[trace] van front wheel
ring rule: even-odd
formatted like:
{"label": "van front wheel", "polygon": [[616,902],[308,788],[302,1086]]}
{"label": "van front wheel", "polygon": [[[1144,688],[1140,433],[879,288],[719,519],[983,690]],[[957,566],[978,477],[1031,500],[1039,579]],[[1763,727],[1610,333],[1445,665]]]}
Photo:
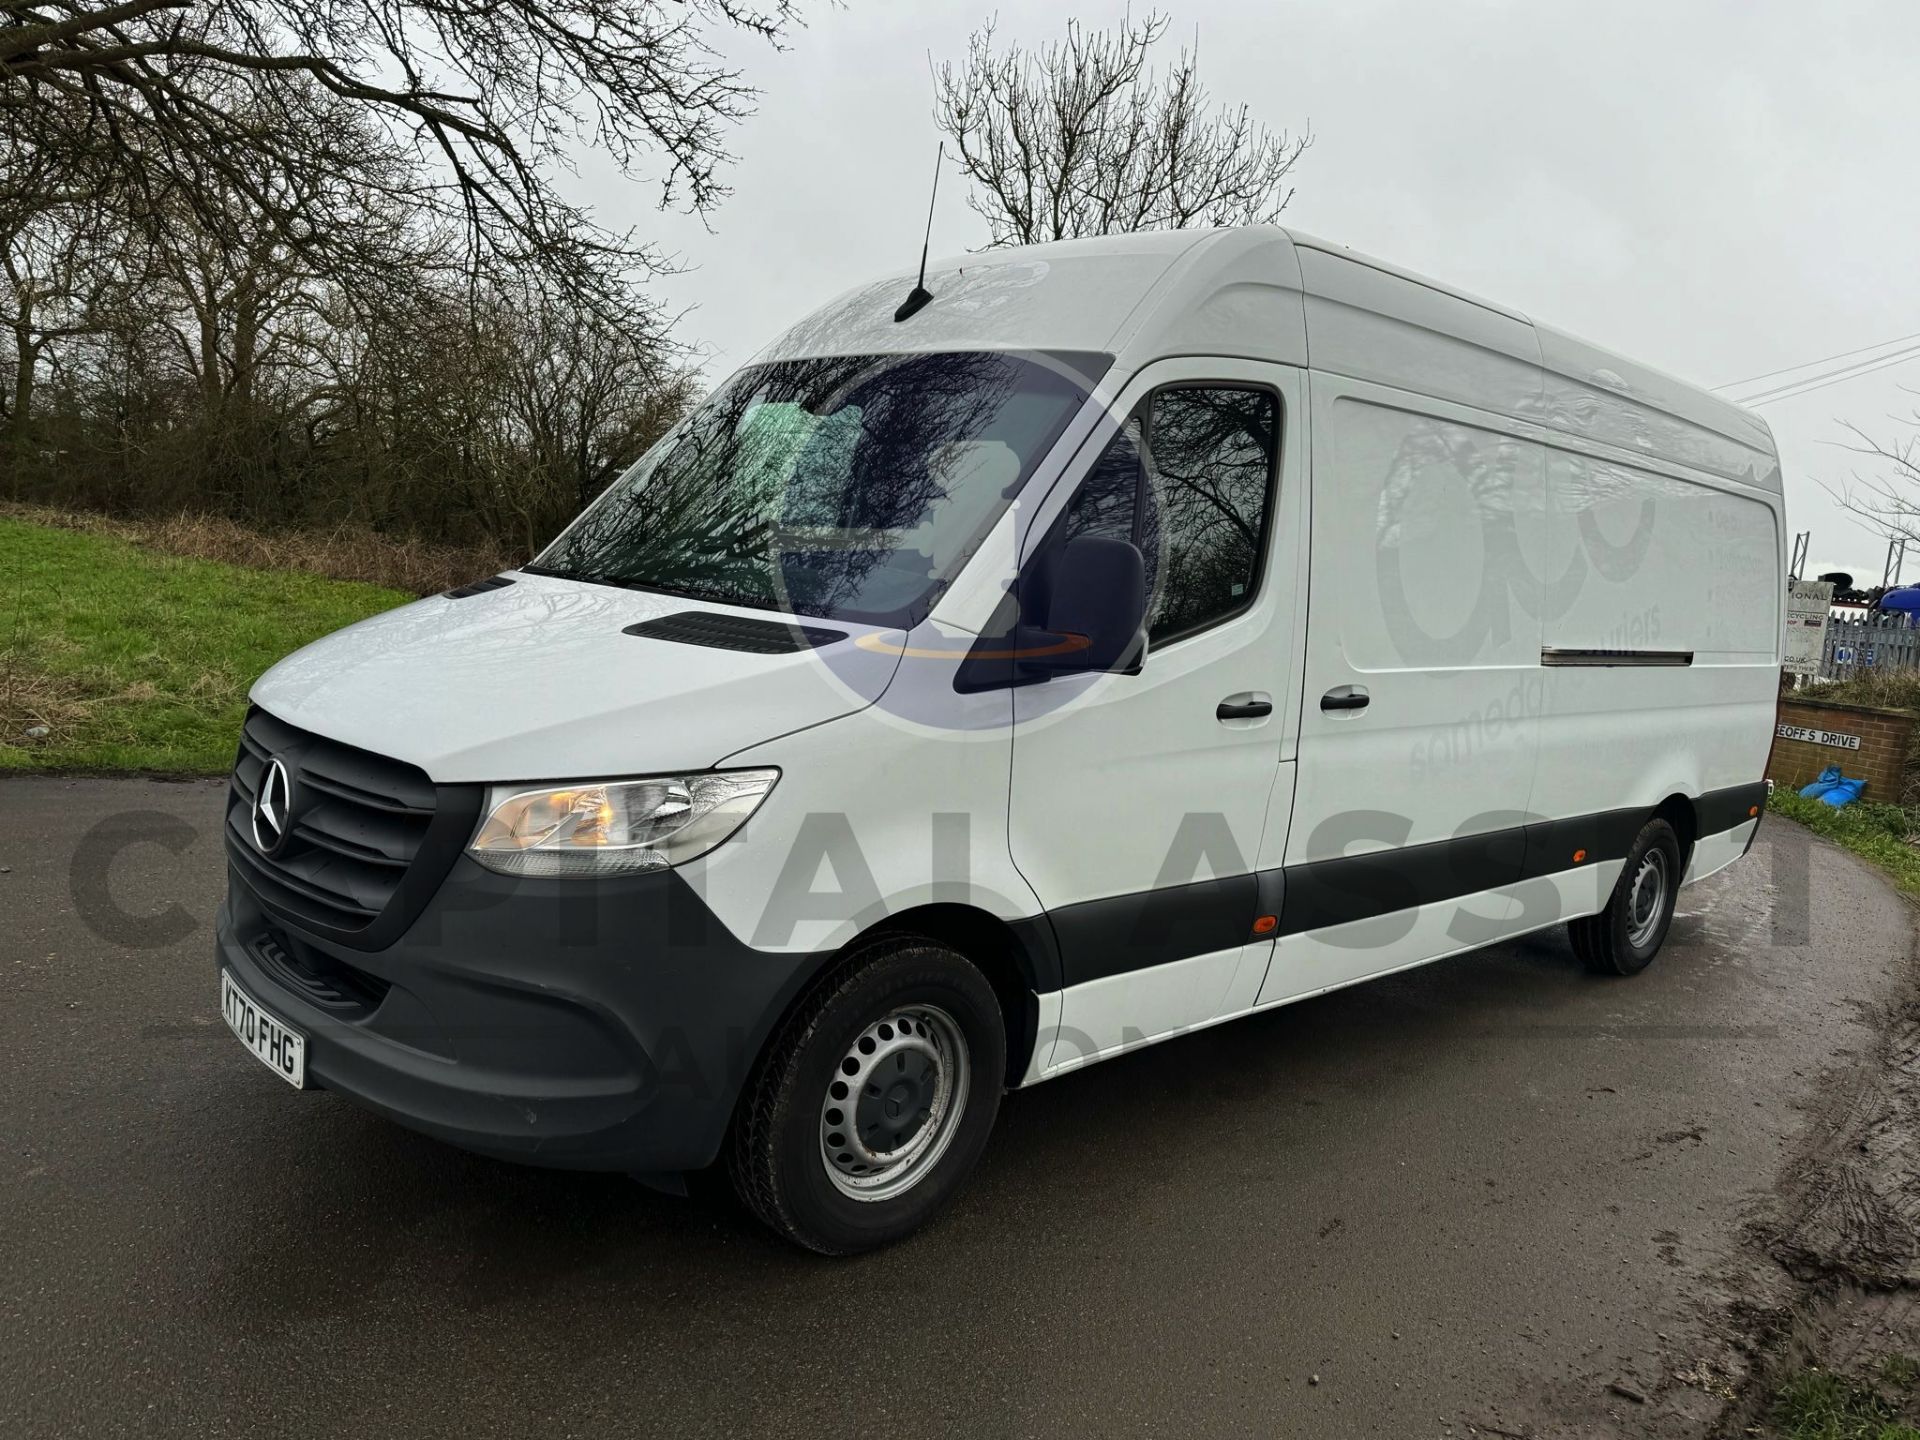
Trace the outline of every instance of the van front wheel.
{"label": "van front wheel", "polygon": [[736,1121],[728,1168],[742,1200],[765,1224],[799,1244],[824,1254],[847,1255],[889,1244],[919,1228],[952,1198],[977,1162],[996,1118],[1005,1070],[1005,1033],[997,996],[981,972],[961,954],[927,939],[897,936],[851,957],[780,1028],[749,1080]]}
{"label": "van front wheel", "polygon": [[1599,914],[1570,921],[1567,929],[1572,946],[1589,970],[1600,974],[1626,976],[1639,973],[1652,962],[1665,938],[1671,922],[1681,875],[1681,856],[1677,836],[1667,821],[1655,818],[1643,827],[1628,854],[1608,903]]}

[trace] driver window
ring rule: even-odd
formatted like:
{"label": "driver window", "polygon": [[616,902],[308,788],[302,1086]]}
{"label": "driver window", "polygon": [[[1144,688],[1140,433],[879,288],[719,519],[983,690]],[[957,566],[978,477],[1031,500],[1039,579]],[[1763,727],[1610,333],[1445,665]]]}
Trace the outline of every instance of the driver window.
{"label": "driver window", "polygon": [[1258,584],[1278,453],[1279,404],[1272,392],[1241,386],[1175,386],[1154,393],[1132,414],[1081,484],[1062,519],[1061,541],[1088,534],[1131,541],[1142,551],[1148,591],[1150,647],[1165,644],[1227,619],[1250,604]]}

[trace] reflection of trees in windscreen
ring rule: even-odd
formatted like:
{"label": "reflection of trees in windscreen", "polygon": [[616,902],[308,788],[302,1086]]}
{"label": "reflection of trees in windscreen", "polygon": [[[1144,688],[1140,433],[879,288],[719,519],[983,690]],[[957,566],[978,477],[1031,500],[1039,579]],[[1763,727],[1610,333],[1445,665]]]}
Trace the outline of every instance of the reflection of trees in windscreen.
{"label": "reflection of trees in windscreen", "polygon": [[803,362],[831,369],[850,365],[870,372],[860,377],[825,374],[815,393],[845,390],[795,463],[768,557],[794,608],[820,614],[857,607],[882,564],[897,570],[903,586],[920,596],[938,579],[932,536],[919,532],[923,521],[959,497],[949,487],[948,445],[986,436],[1020,384],[1021,363],[999,354],[924,355],[907,359]]}
{"label": "reflection of trees in windscreen", "polygon": [[1127,540],[1139,545],[1142,540],[1136,530],[1137,504],[1141,481],[1145,442],[1142,423],[1137,415],[1126,422],[1121,431],[1099,457],[1071,499],[1060,538],[1063,542],[1084,535]]}
{"label": "reflection of trees in windscreen", "polygon": [[555,563],[591,578],[640,583],[734,602],[824,614],[855,607],[876,570],[886,563],[927,585],[934,578],[932,550],[902,550],[931,511],[949,500],[946,446],[982,436],[1019,385],[1020,363],[990,353],[897,358],[839,357],[780,363],[744,372],[697,412],[666,452],[571,531]]}

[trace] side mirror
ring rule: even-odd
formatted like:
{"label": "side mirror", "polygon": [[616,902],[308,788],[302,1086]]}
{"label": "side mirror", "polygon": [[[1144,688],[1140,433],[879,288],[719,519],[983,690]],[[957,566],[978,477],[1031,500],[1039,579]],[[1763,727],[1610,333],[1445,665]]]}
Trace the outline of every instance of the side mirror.
{"label": "side mirror", "polygon": [[1139,549],[1128,541],[1083,535],[1068,542],[1053,563],[1046,628],[1056,639],[1052,645],[1037,647],[1054,653],[1032,655],[1021,667],[1057,674],[1121,671],[1137,673],[1145,657],[1147,606],[1144,559]]}

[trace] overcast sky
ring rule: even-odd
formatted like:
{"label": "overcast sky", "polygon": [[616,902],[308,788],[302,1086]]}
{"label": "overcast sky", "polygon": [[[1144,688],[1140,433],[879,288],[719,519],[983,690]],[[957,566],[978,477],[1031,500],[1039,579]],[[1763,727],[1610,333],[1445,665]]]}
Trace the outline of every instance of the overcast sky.
{"label": "overcast sky", "polygon": [[[1920,331],[1920,187],[1914,184],[1920,124],[1920,10],[1913,0],[1809,5],[1803,0],[1671,0],[1612,4],[1425,0],[1192,0],[1174,7],[1166,48],[1197,38],[1202,76],[1220,101],[1245,102],[1270,126],[1314,130],[1285,222],[1499,301],[1706,386]],[[696,268],[660,283],[716,381],[786,324],[847,287],[917,260],[935,141],[928,57],[957,59],[990,8],[941,0],[848,0],[843,9],[815,7],[785,51],[727,36],[723,51],[762,92],[757,114],[733,133],[732,194],[707,221],[653,211],[653,193],[587,161],[578,184],[606,222],[654,239]],[[1864,463],[1840,449],[1843,419],[1892,438],[1920,383],[1920,359],[1760,409],[1779,438],[1792,531],[1811,529],[1813,569],[1843,568],[1877,583],[1886,543],[1839,509],[1826,491]],[[1032,42],[1059,34],[1070,14],[1090,25],[1118,22],[1121,5],[1029,3],[1000,11],[1000,36]],[[985,224],[967,208],[962,177],[948,170],[934,220],[935,255],[984,245]],[[1906,575],[1920,580],[1920,550]]]}

